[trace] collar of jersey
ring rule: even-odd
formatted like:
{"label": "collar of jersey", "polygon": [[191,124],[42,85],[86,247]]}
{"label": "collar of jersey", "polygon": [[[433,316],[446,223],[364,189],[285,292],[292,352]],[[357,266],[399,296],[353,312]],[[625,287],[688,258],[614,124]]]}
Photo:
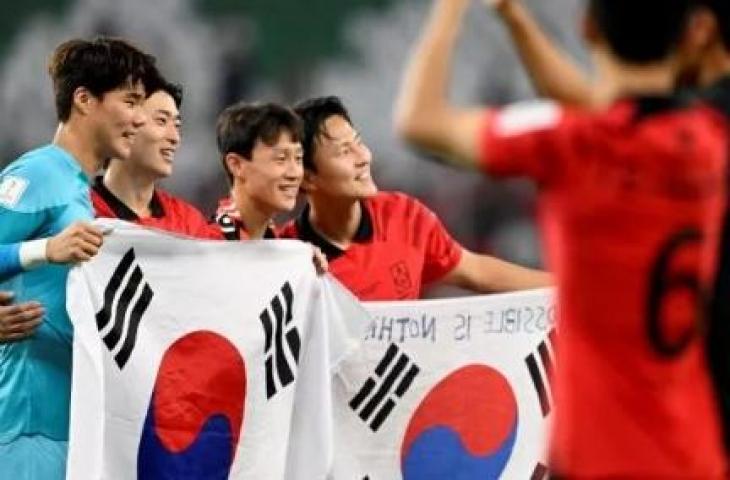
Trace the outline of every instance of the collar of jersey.
{"label": "collar of jersey", "polygon": [[[345,251],[332,243],[316,231],[311,224],[310,219],[310,207],[308,203],[296,221],[299,239],[313,244],[320,248],[329,261],[344,255]],[[371,214],[366,204],[361,201],[361,217],[360,222],[353,238],[353,241],[359,243],[365,243],[372,240],[374,233],[373,224]]]}
{"label": "collar of jersey", "polygon": [[628,102],[634,105],[633,120],[637,122],[653,116],[687,108],[692,106],[692,102],[686,96],[679,93],[674,93],[663,95],[646,95],[630,96],[619,100],[615,105],[619,105]]}
{"label": "collar of jersey", "polygon": [[78,178],[88,185],[90,184],[89,178],[73,155],[61,147],[55,144],[49,144],[49,148],[53,149],[58,153],[58,157],[63,160],[64,165],[70,169],[76,176]]}
{"label": "collar of jersey", "polygon": [[[93,188],[102,198],[119,219],[132,222],[139,221],[140,217],[132,210],[112,193],[103,183],[103,177],[99,176],[95,180]],[[155,190],[149,205],[150,213],[153,218],[161,218],[165,216],[165,211]]]}
{"label": "collar of jersey", "polygon": [[730,73],[721,78],[710,87],[702,92],[700,96],[703,100],[726,116],[730,116]]}

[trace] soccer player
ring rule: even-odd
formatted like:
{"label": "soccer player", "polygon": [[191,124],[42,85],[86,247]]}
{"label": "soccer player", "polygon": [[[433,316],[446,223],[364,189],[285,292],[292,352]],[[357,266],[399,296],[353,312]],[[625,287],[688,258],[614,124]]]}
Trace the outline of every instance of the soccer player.
{"label": "soccer player", "polygon": [[[730,119],[730,3],[726,0],[699,0],[693,12],[691,21],[679,49],[680,53],[678,88],[699,87],[703,89],[684,92],[706,102]],[[519,0],[489,0],[506,25],[536,87],[542,94],[568,104],[594,106],[600,105],[605,99],[595,95],[591,88],[591,79],[560,50],[543,31],[531,14]],[[730,357],[728,353],[730,345],[730,208],[726,208],[719,248],[716,277],[710,304],[710,323],[707,336],[709,341],[711,364],[724,416],[725,438],[726,449],[730,450]]]}
{"label": "soccer player", "polygon": [[453,240],[434,213],[414,198],[399,192],[379,192],[371,174],[371,153],[352,124],[349,113],[337,97],[322,97],[302,102],[294,108],[304,122],[303,142],[305,175],[302,186],[307,196],[308,203],[300,217],[284,228],[284,236],[307,241],[319,247],[327,257],[331,273],[362,300],[391,300],[420,298],[423,286],[438,281],[481,292],[498,292],[547,286],[552,281],[547,273],[525,268],[465,249]]}
{"label": "soccer player", "polygon": [[597,61],[597,90],[606,106],[592,112],[571,109],[547,102],[508,106],[503,109],[461,109],[448,104],[446,93],[449,65],[468,0],[436,0],[432,14],[408,67],[400,95],[396,123],[401,134],[413,144],[437,152],[455,164],[484,170],[498,176],[526,176],[538,182],[547,255],[558,282],[559,328],[555,393],[556,405],[550,463],[560,478],[724,478],[727,472],[716,403],[706,362],[706,348],[699,325],[700,287],[708,281],[702,259],[716,238],[724,195],[726,131],[714,112],[671,96],[678,62],[676,51],[689,17],[691,0],[666,0],[660,3],[623,0],[590,0],[585,23],[586,38]]}
{"label": "soccer player", "polygon": [[20,302],[38,301],[45,310],[42,323],[26,338],[0,345],[0,470],[4,478],[51,480],[65,478],[70,388],[72,328],[65,309],[66,279],[70,263],[87,260],[96,253],[102,242],[102,232],[88,225],[93,216],[89,195],[89,179],[109,157],[125,159],[129,155],[134,137],[145,118],[141,110],[147,78],[155,72],[154,59],[122,40],[101,38],[91,41],[76,39],[60,44],[52,55],[49,70],[53,82],[59,126],[53,143],[29,152],[10,164],[0,176],[0,289],[13,291]]}
{"label": "soccer player", "polygon": [[273,103],[255,104],[240,102],[225,109],[219,116],[217,124],[217,142],[223,165],[231,186],[231,197],[221,200],[216,220],[220,227],[222,237],[229,240],[274,238],[278,236],[272,220],[276,215],[292,211],[295,206],[300,184],[303,176],[301,139],[302,135],[300,118],[288,108]]}
{"label": "soccer player", "polygon": [[182,88],[161,78],[150,88],[149,94],[142,107],[147,119],[136,135],[129,158],[121,160],[112,159],[102,177],[97,177],[93,186],[91,200],[97,217],[108,218],[117,218],[150,227],[198,238],[209,238],[211,227],[203,215],[192,205],[156,187],[157,182],[171,175],[174,165],[174,157],[180,143]]}

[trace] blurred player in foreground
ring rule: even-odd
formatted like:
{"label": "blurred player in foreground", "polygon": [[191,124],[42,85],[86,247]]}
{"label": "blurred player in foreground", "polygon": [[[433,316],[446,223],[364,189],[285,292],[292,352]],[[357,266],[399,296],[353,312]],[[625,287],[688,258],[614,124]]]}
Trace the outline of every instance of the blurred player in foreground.
{"label": "blurred player in foreground", "polygon": [[581,111],[546,102],[508,106],[503,109],[460,109],[449,104],[446,95],[451,58],[468,0],[435,0],[433,12],[408,67],[395,120],[400,133],[413,144],[439,153],[454,164],[500,176],[527,176],[539,184],[546,251],[558,285],[560,361],[556,373],[556,412],[551,449],[551,465],[558,478],[725,478],[727,464],[722,446],[718,412],[706,360],[706,346],[700,331],[701,287],[709,282],[709,252],[716,243],[725,190],[725,131],[721,119],[710,109],[691,105],[672,95],[679,58],[676,52],[690,19],[691,0],[669,0],[661,3],[620,0],[590,0],[584,30],[599,72],[591,94],[602,100],[596,112]]}

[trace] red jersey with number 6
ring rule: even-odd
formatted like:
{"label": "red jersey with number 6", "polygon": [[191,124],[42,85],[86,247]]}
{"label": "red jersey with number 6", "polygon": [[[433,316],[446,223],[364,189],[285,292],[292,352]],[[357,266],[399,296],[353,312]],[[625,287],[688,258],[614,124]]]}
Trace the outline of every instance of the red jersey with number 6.
{"label": "red jersey with number 6", "polygon": [[655,97],[620,101],[601,113],[572,111],[547,102],[516,105],[487,113],[480,139],[482,167],[493,176],[527,176],[537,181],[540,191],[540,215],[547,258],[558,283],[558,312],[557,365],[554,388],[555,414],[551,451],[552,468],[559,474],[573,478],[723,478],[726,471],[716,402],[709,375],[700,317],[704,287],[709,283],[724,199],[726,135],[722,119],[705,107],[691,107],[674,98]]}

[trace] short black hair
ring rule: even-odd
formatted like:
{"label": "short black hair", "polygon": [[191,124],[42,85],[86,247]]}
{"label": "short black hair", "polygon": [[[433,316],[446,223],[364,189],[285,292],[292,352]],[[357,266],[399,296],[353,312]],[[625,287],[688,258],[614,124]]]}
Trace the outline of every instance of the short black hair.
{"label": "short black hair", "polygon": [[303,168],[316,173],[316,167],[313,159],[317,139],[322,135],[327,134],[324,130],[325,123],[331,116],[341,116],[351,124],[352,122],[348,111],[339,97],[335,96],[326,96],[322,97],[315,97],[302,101],[295,105],[294,110],[302,120],[303,126],[303,136],[302,140],[303,154]]}
{"label": "short black hair", "polygon": [[148,97],[159,91],[166,93],[172,97],[177,108],[180,109],[183,101],[183,90],[182,85],[175,83],[169,81],[160,74],[151,80],[146,93]]}
{"label": "short black hair", "polygon": [[724,44],[727,49],[730,49],[730,1],[726,0],[699,0],[699,4],[708,8],[713,13],[716,18],[717,24]]}
{"label": "short black hair", "polygon": [[240,102],[225,108],[218,118],[216,127],[217,137],[217,143],[222,162],[228,178],[232,182],[233,178],[225,161],[226,153],[236,153],[248,160],[252,160],[252,152],[258,140],[268,145],[274,145],[283,132],[288,132],[291,136],[293,141],[298,142],[302,140],[302,122],[295,112],[289,108],[275,103],[252,103]]}
{"label": "short black hair", "polygon": [[159,75],[155,57],[140,50],[125,40],[107,37],[99,37],[89,40],[76,38],[65,42],[57,47],[50,58],[48,70],[53,83],[58,121],[64,122],[68,120],[72,109],[74,92],[80,87],[86,87],[96,98],[103,98],[104,94],[127,85],[133,85],[141,81],[147,91]]}
{"label": "short black hair", "polygon": [[643,64],[661,61],[669,56],[679,43],[687,25],[688,18],[696,0],[589,0],[589,12],[601,33],[614,53],[623,61],[634,64]]}

